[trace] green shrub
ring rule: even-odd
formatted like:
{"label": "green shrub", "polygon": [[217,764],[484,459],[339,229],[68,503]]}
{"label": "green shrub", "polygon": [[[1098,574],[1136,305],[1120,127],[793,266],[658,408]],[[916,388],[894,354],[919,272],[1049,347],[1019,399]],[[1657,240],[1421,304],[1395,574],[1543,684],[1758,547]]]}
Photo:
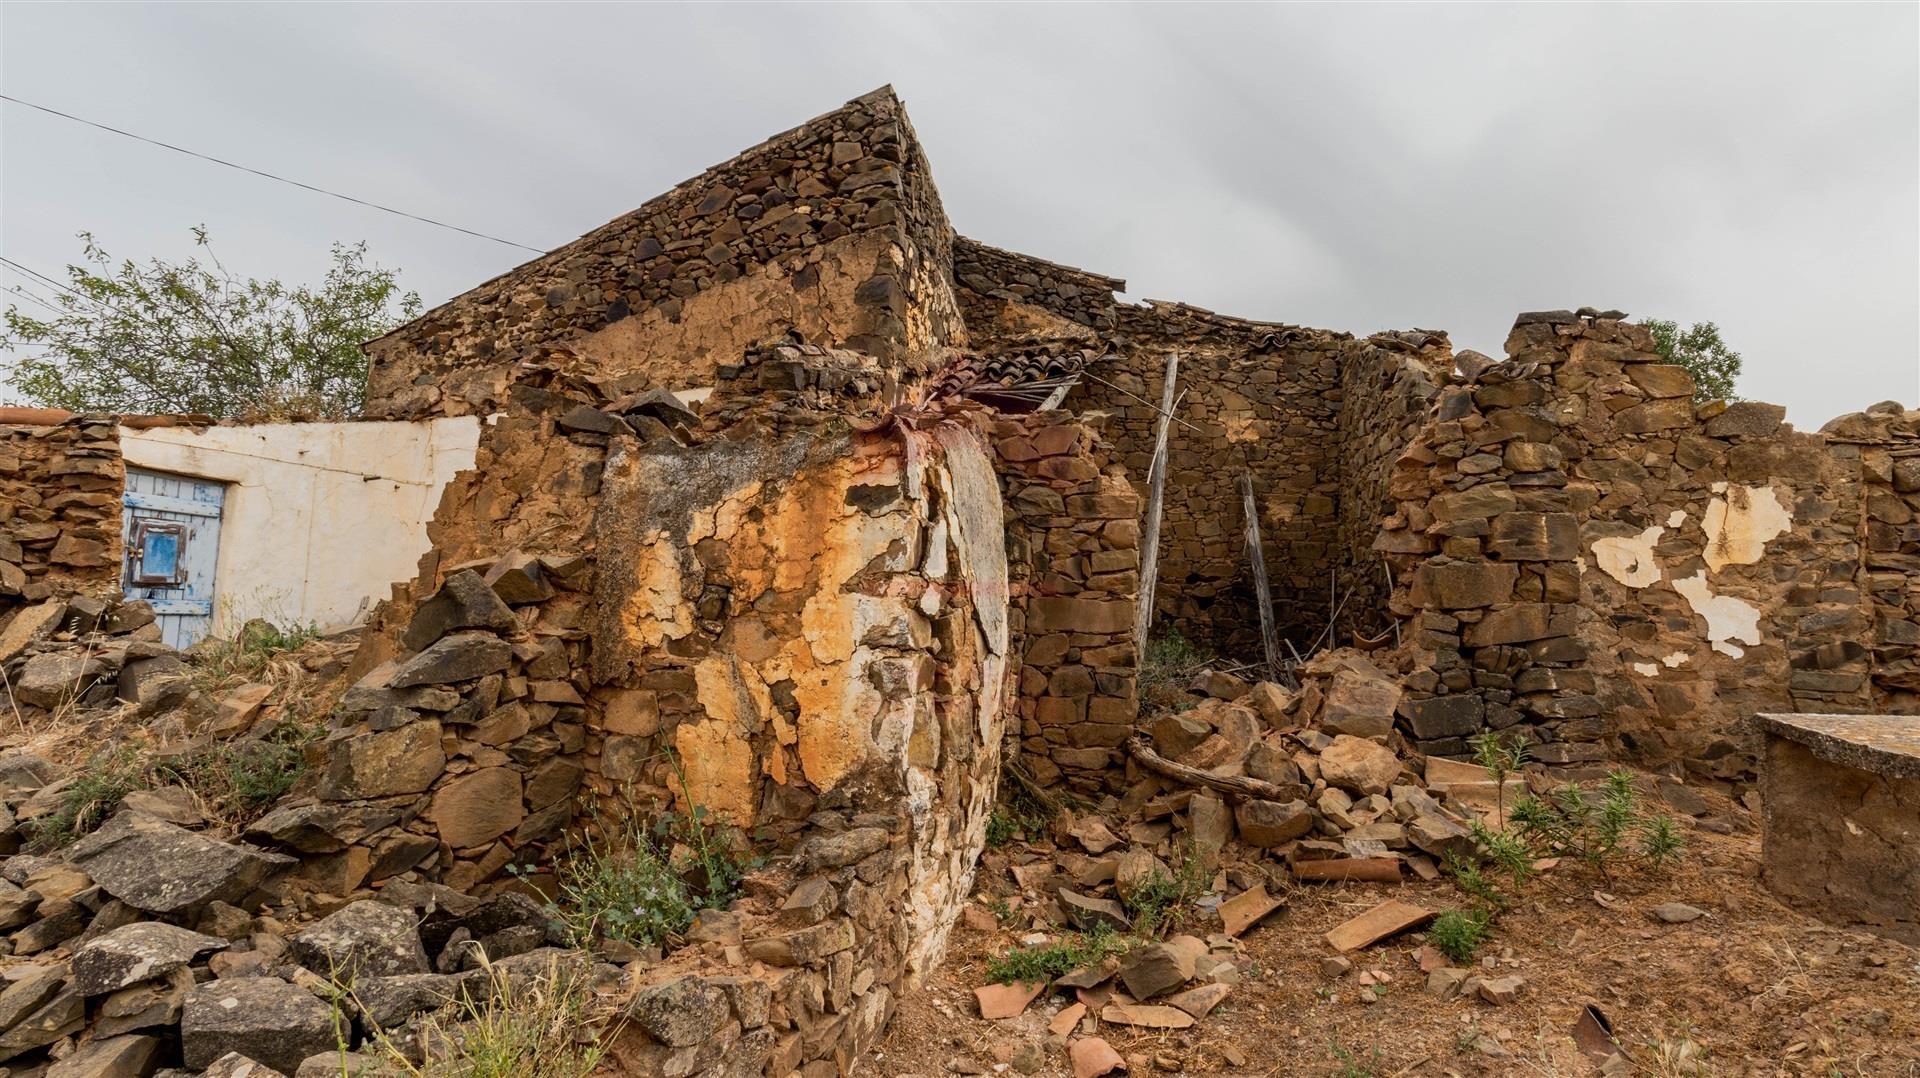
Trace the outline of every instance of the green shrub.
{"label": "green shrub", "polygon": [[577,838],[571,838],[558,866],[556,899],[549,911],[565,925],[575,946],[587,947],[604,938],[639,945],[662,944],[682,933],[693,922],[698,906],[686,882],[672,870],[665,855],[656,849],[648,826],[631,814],[609,826],[589,829]]}
{"label": "green shrub", "polygon": [[1642,811],[1631,771],[1619,770],[1611,773],[1593,797],[1573,783],[1562,787],[1549,798],[1526,797],[1514,806],[1511,819],[1521,838],[1541,856],[1570,858],[1600,873],[1610,885],[1615,869],[1627,864],[1658,868],[1679,855],[1685,844],[1671,818]]}
{"label": "green shrub", "polygon": [[1196,703],[1187,691],[1188,682],[1214,659],[1211,652],[1187,639],[1177,628],[1168,627],[1149,638],[1141,663],[1138,680],[1142,715],[1188,710]]}
{"label": "green shrub", "polygon": [[1488,938],[1491,921],[1490,915],[1482,910],[1463,911],[1449,910],[1442,913],[1429,928],[1428,939],[1433,946],[1455,962],[1464,963],[1471,961],[1480,946]]}
{"label": "green shrub", "polygon": [[744,843],[738,830],[717,821],[705,807],[695,804],[687,813],[661,812],[646,820],[631,809],[614,821],[598,820],[579,837],[570,839],[557,871],[558,894],[549,911],[566,926],[576,945],[586,947],[602,938],[640,945],[666,945],[684,932],[701,909],[725,909],[737,897],[745,876],[760,864],[739,852]]}
{"label": "green shrub", "polygon": [[995,983],[1042,982],[1099,962],[1110,956],[1125,953],[1132,943],[1103,923],[1086,934],[1066,937],[1045,946],[1018,947],[988,960],[987,977]]}
{"label": "green shrub", "polygon": [[1156,938],[1175,924],[1191,902],[1209,888],[1204,866],[1199,859],[1189,855],[1182,862],[1178,870],[1171,875],[1157,868],[1149,878],[1120,899],[1132,922],[1134,933],[1144,938]]}

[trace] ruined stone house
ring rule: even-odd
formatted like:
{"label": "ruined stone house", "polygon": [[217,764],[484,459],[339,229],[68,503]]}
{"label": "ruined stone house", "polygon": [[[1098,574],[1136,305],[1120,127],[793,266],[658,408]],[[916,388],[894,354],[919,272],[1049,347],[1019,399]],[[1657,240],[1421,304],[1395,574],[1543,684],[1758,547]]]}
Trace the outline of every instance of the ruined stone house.
{"label": "ruined stone house", "polygon": [[[661,1073],[790,1073],[808,1065],[845,1068],[879,1033],[896,995],[936,961],[969,885],[1004,758],[1016,753],[1038,782],[1095,792],[1124,786],[1136,721],[1142,512],[1167,353],[1181,356],[1154,602],[1158,624],[1254,660],[1261,648],[1238,483],[1250,475],[1278,634],[1293,649],[1357,646],[1394,682],[1386,736],[1413,753],[1461,757],[1475,733],[1507,730],[1548,765],[1631,758],[1745,782],[1757,748],[1742,722],[1755,711],[1915,711],[1920,697],[1920,413],[1884,404],[1802,434],[1766,403],[1696,403],[1686,372],[1660,363],[1647,332],[1615,311],[1523,313],[1498,363],[1423,329],[1364,336],[1228,317],[1174,302],[1120,303],[1123,281],[967,240],[946,219],[927,159],[897,98],[884,88],[759,144],[571,243],[478,286],[370,345],[370,419],[478,422],[474,462],[445,485],[416,572],[371,616],[320,797],[262,820],[261,833],[350,859],[356,886],[413,874],[471,890],[531,865],[597,802],[645,797],[706,805],[785,854],[768,916],[662,970],[706,976],[725,1005],[699,1040],[651,1047]],[[68,587],[69,524],[106,509],[114,490],[86,460],[93,425],[83,418],[35,434],[50,461],[6,512],[15,595]],[[1303,686],[1304,707],[1335,706],[1339,674]],[[739,987],[752,964],[781,971],[758,996]],[[71,475],[84,499],[51,493]]]}

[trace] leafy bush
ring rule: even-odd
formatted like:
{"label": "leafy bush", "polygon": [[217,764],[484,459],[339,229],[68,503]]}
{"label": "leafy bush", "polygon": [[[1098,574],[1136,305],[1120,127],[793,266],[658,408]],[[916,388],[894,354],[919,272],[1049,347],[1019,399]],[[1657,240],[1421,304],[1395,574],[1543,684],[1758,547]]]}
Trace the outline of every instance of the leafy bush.
{"label": "leafy bush", "polygon": [[1431,944],[1455,962],[1464,963],[1471,961],[1480,946],[1487,939],[1492,916],[1483,910],[1462,911],[1449,910],[1442,913],[1429,928],[1428,939]]}
{"label": "leafy bush", "polygon": [[705,807],[696,804],[686,813],[662,812],[647,821],[631,809],[616,821],[598,821],[580,837],[571,839],[559,865],[557,901],[550,904],[550,912],[566,926],[576,945],[585,947],[602,938],[640,945],[668,944],[688,928],[700,909],[726,909],[738,895],[744,877],[759,863],[738,853],[742,837],[736,829],[716,821]]}
{"label": "leafy bush", "polygon": [[1614,869],[1630,863],[1657,869],[1681,853],[1685,843],[1670,817],[1643,813],[1630,771],[1612,771],[1594,798],[1572,783],[1561,788],[1549,799],[1530,797],[1522,799],[1513,809],[1513,822],[1521,837],[1543,856],[1570,857],[1599,872],[1611,884]]}
{"label": "leafy bush", "polygon": [[987,977],[995,983],[1032,982],[1047,981],[1075,970],[1098,963],[1110,956],[1121,954],[1131,948],[1131,941],[1102,924],[1086,934],[1066,937],[1045,946],[1018,947],[987,961]]}
{"label": "leafy bush", "polygon": [[1184,711],[1194,706],[1195,700],[1187,693],[1187,685],[1197,673],[1212,661],[1213,653],[1189,640],[1176,628],[1168,627],[1149,639],[1142,659],[1138,682],[1142,715]]}
{"label": "leafy bush", "polygon": [[565,857],[561,860],[557,878],[558,894],[549,911],[565,925],[575,945],[585,947],[605,938],[637,945],[661,944],[685,931],[697,913],[696,899],[685,881],[673,871],[665,855],[656,848],[650,829],[631,813],[609,827],[590,829],[578,838],[570,839]]}
{"label": "leafy bush", "polygon": [[1204,864],[1190,854],[1182,862],[1178,870],[1171,875],[1157,868],[1148,879],[1120,898],[1129,915],[1136,935],[1145,938],[1156,938],[1177,922],[1191,901],[1208,890]]}

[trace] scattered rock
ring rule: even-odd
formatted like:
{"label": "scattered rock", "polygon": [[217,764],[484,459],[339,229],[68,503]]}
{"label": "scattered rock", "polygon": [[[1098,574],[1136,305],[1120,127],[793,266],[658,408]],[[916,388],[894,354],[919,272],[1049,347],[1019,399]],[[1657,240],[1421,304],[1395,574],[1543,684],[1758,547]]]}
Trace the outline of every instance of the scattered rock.
{"label": "scattered rock", "polygon": [[113,930],[88,941],[76,949],[71,960],[72,982],[75,989],[87,997],[99,996],[138,982],[158,977],[189,964],[201,954],[225,948],[228,941],[159,922],[137,922]]}
{"label": "scattered rock", "polygon": [[138,813],[124,811],[70,848],[67,856],[112,895],[138,909],[164,914],[187,911],[212,901],[237,901],[277,870],[295,864],[294,859],[245,846],[226,843]]}
{"label": "scattered rock", "polygon": [[1118,973],[1131,995],[1136,999],[1144,1000],[1173,992],[1195,976],[1195,955],[1185,948],[1177,947],[1165,942],[1133,948],[1122,957]]}
{"label": "scattered rock", "polygon": [[1109,1004],[1100,1011],[1100,1020],[1111,1024],[1154,1029],[1186,1029],[1196,1024],[1193,1016],[1175,1007],[1160,1005],[1136,1004]]}
{"label": "scattered rock", "polygon": [[1371,741],[1347,735],[1339,735],[1318,755],[1321,776],[1331,785],[1363,795],[1386,794],[1400,774],[1400,759],[1390,747]]}
{"label": "scattered rock", "polygon": [[307,1057],[335,1047],[332,1010],[307,991],[274,977],[220,979],[194,988],[184,1003],[180,1026],[182,1055],[188,1068],[203,1069],[232,1051],[284,1072],[294,1072]]}
{"label": "scattered rock", "polygon": [[1706,911],[1684,903],[1672,902],[1654,907],[1651,912],[1654,917],[1668,924],[1684,924],[1708,916]]}
{"label": "scattered rock", "polygon": [[1072,1041],[1069,1047],[1069,1055],[1075,1078],[1096,1078],[1127,1070],[1125,1061],[1104,1039],[1097,1037],[1084,1037]]}
{"label": "scattered rock", "polygon": [[319,921],[289,940],[289,954],[302,966],[324,976],[341,979],[427,973],[430,969],[415,923],[414,915],[408,910],[380,901],[365,900],[351,903]]}

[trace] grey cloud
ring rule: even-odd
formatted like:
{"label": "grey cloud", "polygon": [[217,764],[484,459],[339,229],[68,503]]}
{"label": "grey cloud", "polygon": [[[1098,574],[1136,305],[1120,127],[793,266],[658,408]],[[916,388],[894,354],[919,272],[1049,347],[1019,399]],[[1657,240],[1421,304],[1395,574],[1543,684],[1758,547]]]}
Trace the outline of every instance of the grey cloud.
{"label": "grey cloud", "polygon": [[[1746,394],[1782,401],[1803,428],[1884,397],[1920,401],[1920,10],[1910,5],[858,5],[12,5],[0,10],[0,67],[7,92],[320,184],[540,246],[558,245],[750,144],[887,81],[906,98],[956,226],[977,238],[1129,278],[1132,295],[1175,298],[1237,314],[1364,331],[1415,325],[1450,329],[1457,344],[1496,352],[1516,310],[1593,303],[1684,320],[1715,319],[1747,357]],[[188,224],[208,222],[229,266],[296,279],[318,273],[328,241],[364,239],[432,303],[523,260],[524,253],[351,207],[6,106],[0,109],[0,242],[9,256],[49,272],[77,254],[71,233],[89,227],[118,255],[186,254]]]}

